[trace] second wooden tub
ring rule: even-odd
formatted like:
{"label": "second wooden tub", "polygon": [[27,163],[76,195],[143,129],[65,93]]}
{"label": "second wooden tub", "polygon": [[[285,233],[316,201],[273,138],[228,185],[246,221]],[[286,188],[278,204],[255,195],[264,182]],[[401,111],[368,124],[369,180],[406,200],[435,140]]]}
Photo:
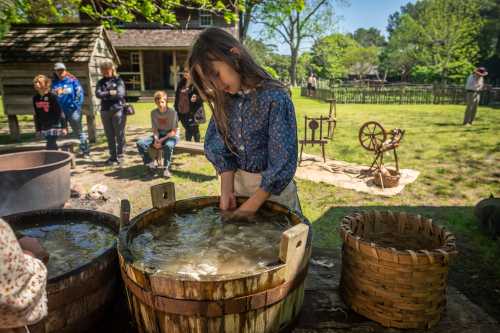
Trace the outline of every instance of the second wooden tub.
{"label": "second wooden tub", "polygon": [[308,239],[309,225],[304,218],[291,212],[282,205],[268,202],[263,208],[288,215],[294,226],[283,232],[280,247],[279,261],[274,265],[252,275],[244,274],[228,277],[215,276],[209,279],[197,280],[181,276],[160,274],[135,266],[128,245],[131,239],[141,230],[158,219],[175,213],[218,204],[219,197],[206,197],[175,201],[173,193],[173,185],[162,185],[152,189],[153,203],[154,208],[143,213],[128,222],[130,207],[127,201],[122,202],[122,226],[120,231],[118,249],[121,272],[125,285],[131,312],[139,332],[162,332],[166,333],[213,332],[242,333],[279,332],[288,329],[293,323],[300,311],[304,295],[304,285],[310,254],[310,243]]}

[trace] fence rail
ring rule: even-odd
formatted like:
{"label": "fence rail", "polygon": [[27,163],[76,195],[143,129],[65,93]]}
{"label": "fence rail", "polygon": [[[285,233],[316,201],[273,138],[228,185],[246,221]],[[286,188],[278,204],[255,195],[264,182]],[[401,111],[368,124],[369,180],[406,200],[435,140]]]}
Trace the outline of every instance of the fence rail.
{"label": "fence rail", "polygon": [[[464,88],[456,86],[438,87],[419,85],[385,85],[377,87],[341,86],[330,89],[317,89],[313,97],[324,100],[330,98],[335,98],[337,103],[346,104],[350,103],[357,104],[465,104],[465,98],[466,92]],[[500,88],[492,88],[492,89],[481,92],[480,105],[486,105],[500,103]],[[306,87],[301,87],[301,96],[308,96]]]}

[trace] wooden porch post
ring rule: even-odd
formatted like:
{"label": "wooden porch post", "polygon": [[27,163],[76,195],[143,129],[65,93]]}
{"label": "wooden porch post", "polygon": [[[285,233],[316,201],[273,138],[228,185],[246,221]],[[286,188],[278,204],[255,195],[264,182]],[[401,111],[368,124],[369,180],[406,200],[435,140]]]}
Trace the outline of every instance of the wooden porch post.
{"label": "wooden porch post", "polygon": [[144,92],[145,90],[144,73],[144,67],[143,56],[143,52],[141,49],[139,52],[139,57],[140,75],[140,79],[141,91]]}
{"label": "wooden porch post", "polygon": [[87,127],[88,138],[90,143],[95,143],[97,135],[96,128],[95,116],[94,99],[94,91],[93,87],[95,87],[93,84],[93,79],[92,79],[90,67],[89,66],[87,74],[87,88],[89,92],[89,95],[84,97],[89,100],[88,108],[88,112],[86,113]]}
{"label": "wooden porch post", "polygon": [[18,120],[17,115],[8,115],[8,120],[10,135],[12,139],[16,141],[20,141],[20,129]]}
{"label": "wooden porch post", "polygon": [[177,73],[178,75],[177,67],[177,63],[176,50],[173,50],[173,58],[174,76],[174,91],[178,90],[177,89]]}

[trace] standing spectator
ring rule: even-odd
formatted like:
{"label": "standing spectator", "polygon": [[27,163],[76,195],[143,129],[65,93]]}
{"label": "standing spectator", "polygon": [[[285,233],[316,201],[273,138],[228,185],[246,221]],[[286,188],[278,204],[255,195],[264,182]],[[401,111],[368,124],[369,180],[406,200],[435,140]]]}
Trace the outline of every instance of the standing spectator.
{"label": "standing spectator", "polygon": [[314,74],[311,72],[310,76],[308,78],[307,82],[308,96],[315,96],[315,93],[317,84],[317,80]]}
{"label": "standing spectator", "polygon": [[0,332],[28,332],[26,326],[38,323],[47,315],[47,299],[46,292],[47,270],[42,261],[48,262],[48,255],[35,238],[23,237],[18,242],[15,235],[10,227],[4,220],[0,219]]}
{"label": "standing spectator", "polygon": [[195,118],[195,115],[198,110],[203,107],[203,102],[195,88],[191,85],[189,72],[186,68],[178,85],[175,97],[174,108],[178,115],[178,117],[185,130],[185,137],[186,141],[191,141],[192,137],[195,142],[200,142],[200,135],[199,126]]}
{"label": "standing spectator", "polygon": [[58,150],[57,139],[59,136],[67,134],[67,124],[65,116],[61,109],[56,96],[50,91],[51,85],[51,80],[44,75],[37,75],[33,81],[34,87],[37,93],[33,98],[34,116],[35,127],[37,135],[37,137],[42,137],[47,140],[46,147],[47,150]]}
{"label": "standing spectator", "polygon": [[154,98],[157,108],[151,111],[152,135],[142,138],[137,141],[137,148],[140,155],[142,156],[144,164],[151,170],[155,169],[155,164],[152,160],[149,154],[150,147],[163,150],[164,163],[163,164],[164,170],[163,174],[165,178],[170,178],[171,174],[169,170],[171,164],[171,160],[174,148],[179,139],[177,134],[178,120],[177,114],[174,109],[168,107],[168,97],[165,91],[158,91],[154,94]]}
{"label": "standing spectator", "polygon": [[101,99],[101,118],[107,140],[110,157],[104,162],[109,165],[120,165],[123,159],[123,152],[125,144],[125,127],[126,123],[125,102],[125,85],[122,79],[118,76],[113,61],[107,60],[100,64],[101,72],[103,76],[98,82],[96,86],[96,97]]}
{"label": "standing spectator", "polygon": [[471,126],[474,120],[476,115],[477,109],[480,99],[480,93],[484,86],[484,76],[488,75],[488,73],[484,67],[480,67],[475,69],[475,70],[467,79],[465,87],[466,91],[466,109],[464,117],[463,125]]}
{"label": "standing spectator", "polygon": [[58,101],[72,130],[72,133],[80,139],[80,152],[83,158],[89,158],[89,146],[87,134],[83,131],[82,124],[82,107],[84,99],[84,92],[77,78],[67,71],[65,65],[62,63],[57,63],[53,66],[55,71],[52,84],[52,92],[58,97]]}

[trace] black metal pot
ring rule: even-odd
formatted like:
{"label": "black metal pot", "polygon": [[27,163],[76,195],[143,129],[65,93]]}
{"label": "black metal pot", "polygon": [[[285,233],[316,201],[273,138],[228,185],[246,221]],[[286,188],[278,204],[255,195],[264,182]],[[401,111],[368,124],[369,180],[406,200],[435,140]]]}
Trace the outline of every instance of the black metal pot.
{"label": "black metal pot", "polygon": [[4,216],[22,212],[42,209],[59,208],[63,206],[70,196],[70,167],[72,156],[70,153],[59,151],[43,151],[31,151],[0,155],[0,216]]}

